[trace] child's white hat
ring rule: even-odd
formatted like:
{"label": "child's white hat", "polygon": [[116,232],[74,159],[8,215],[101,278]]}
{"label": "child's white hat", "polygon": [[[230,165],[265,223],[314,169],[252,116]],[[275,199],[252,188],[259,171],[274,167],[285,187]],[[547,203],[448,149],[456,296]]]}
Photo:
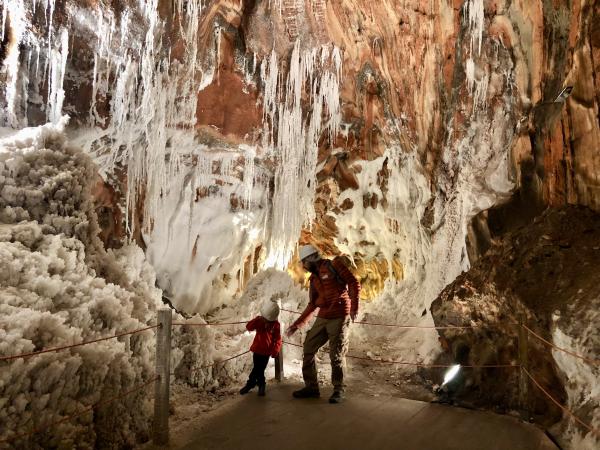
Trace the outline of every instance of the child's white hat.
{"label": "child's white hat", "polygon": [[280,310],[280,308],[277,302],[269,299],[264,302],[261,308],[261,316],[265,318],[268,321],[273,321],[277,320]]}

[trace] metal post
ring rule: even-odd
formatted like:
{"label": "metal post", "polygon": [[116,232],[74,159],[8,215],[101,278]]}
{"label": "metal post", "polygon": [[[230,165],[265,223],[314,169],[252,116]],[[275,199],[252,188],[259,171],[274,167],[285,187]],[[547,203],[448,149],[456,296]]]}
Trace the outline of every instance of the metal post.
{"label": "metal post", "polygon": [[522,419],[529,420],[530,413],[528,392],[529,386],[529,380],[527,375],[524,370],[528,368],[528,331],[523,327],[524,321],[522,316],[519,321],[518,333],[519,349],[519,362],[520,366],[519,385],[519,401]]}
{"label": "metal post", "polygon": [[282,345],[280,351],[278,355],[275,359],[275,379],[278,381],[282,381],[284,376],[284,369],[283,365],[284,355],[284,347],[282,343]]}
{"label": "metal post", "polygon": [[169,443],[169,405],[170,383],[170,360],[171,338],[172,314],[170,309],[160,309],[158,312],[158,322],[156,348],[156,374],[158,378],[155,384],[154,412],[153,441],[155,445],[164,445]]}

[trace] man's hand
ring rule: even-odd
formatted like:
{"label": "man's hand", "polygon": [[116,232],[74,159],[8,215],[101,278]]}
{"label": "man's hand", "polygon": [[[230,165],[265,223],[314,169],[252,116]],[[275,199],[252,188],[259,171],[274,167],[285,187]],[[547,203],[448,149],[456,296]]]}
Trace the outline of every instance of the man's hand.
{"label": "man's hand", "polygon": [[291,337],[298,329],[299,328],[295,325],[292,325],[287,329],[286,334],[287,337]]}
{"label": "man's hand", "polygon": [[357,317],[358,312],[356,311],[352,311],[350,314],[350,315],[352,322],[356,322],[355,321]]}

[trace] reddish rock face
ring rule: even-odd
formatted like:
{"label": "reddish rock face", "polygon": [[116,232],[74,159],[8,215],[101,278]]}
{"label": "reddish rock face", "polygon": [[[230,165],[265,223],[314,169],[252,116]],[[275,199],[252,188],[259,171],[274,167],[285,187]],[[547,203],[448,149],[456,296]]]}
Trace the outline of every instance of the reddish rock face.
{"label": "reddish rock face", "polygon": [[[395,0],[366,3],[362,0],[316,0],[309,2],[274,0],[270,2],[219,0],[206,1],[194,27],[198,53],[192,54],[181,30],[190,13],[191,2],[158,2],[160,50],[172,65],[170,71],[196,63],[201,69],[190,82],[198,88],[195,114],[198,139],[212,147],[231,147],[242,143],[260,146],[264,143],[263,109],[264,88],[259,69],[274,50],[280,63],[280,79],[288,77],[291,50],[297,40],[305,50],[329,43],[341,49],[343,64],[339,89],[343,131],[332,137],[321,135],[315,204],[316,217],[310,234],[322,248],[337,254],[338,226],[329,211],[350,211],[359,206],[387,212],[388,198],[360,185],[362,163],[379,159],[392,145],[398,145],[405,156],[414,154],[438,204],[444,205],[460,194],[464,165],[483,158],[468,175],[485,183],[493,174],[486,172],[487,158],[505,152],[509,154],[510,182],[538,208],[574,203],[600,210],[600,78],[600,6],[578,1]],[[118,82],[110,67],[95,64],[99,3],[95,1],[73,0],[57,3],[53,24],[70,30],[71,44],[65,79],[64,110],[71,115],[74,128],[86,125],[94,115],[96,127],[109,127],[114,90]],[[146,38],[147,20],[137,1],[123,0],[109,3],[114,34],[129,20],[129,35],[118,43],[133,56]],[[48,81],[31,77],[21,83],[28,94],[20,108],[31,126],[45,122]],[[9,32],[0,47],[2,63],[18,50],[9,16]],[[45,40],[46,17],[40,9],[30,17],[33,33]],[[341,193],[365,189],[361,200],[337,202]],[[574,92],[564,103],[553,103],[559,92],[569,84]],[[428,231],[435,215],[433,198],[422,223]],[[390,172],[382,170],[376,182],[382,188]],[[5,66],[0,88],[5,89],[10,77]],[[27,54],[20,53],[21,70],[25,71]],[[506,201],[506,195],[493,194],[493,202]],[[277,164],[273,159],[261,161],[267,168]],[[482,18],[476,14],[479,4],[484,6]],[[123,198],[116,195],[112,202],[123,204]],[[107,55],[120,49],[103,49]],[[97,92],[92,87],[95,76]]]}
{"label": "reddish rock face", "polygon": [[119,198],[114,188],[98,176],[92,190],[92,195],[94,202],[100,228],[100,238],[104,244],[105,248],[110,248],[119,247],[122,243],[125,236],[123,224],[123,215],[119,205]]}
{"label": "reddish rock face", "polygon": [[196,113],[198,126],[206,125],[214,127],[223,136],[231,140],[251,143],[256,140],[256,135],[260,130],[262,123],[262,111],[258,99],[258,93],[255,88],[246,84],[241,73],[236,68],[234,58],[234,45],[232,41],[235,37],[222,32],[222,37],[219,44],[221,60],[217,62],[217,67],[211,84],[199,92]]}

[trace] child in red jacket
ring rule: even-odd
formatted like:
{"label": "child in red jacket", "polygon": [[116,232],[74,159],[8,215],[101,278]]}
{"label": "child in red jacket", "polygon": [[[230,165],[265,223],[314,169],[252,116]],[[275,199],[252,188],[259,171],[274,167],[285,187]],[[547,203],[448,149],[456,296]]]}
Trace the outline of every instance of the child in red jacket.
{"label": "child in red jacket", "polygon": [[246,327],[248,331],[256,331],[256,335],[250,349],[253,353],[253,361],[254,365],[247,382],[245,386],[240,390],[240,394],[245,394],[258,385],[259,389],[258,396],[265,396],[266,381],[264,373],[270,357],[276,357],[281,349],[282,341],[280,330],[280,325],[277,320],[279,313],[279,306],[275,301],[267,300],[261,309],[261,315],[256,317],[247,323]]}

